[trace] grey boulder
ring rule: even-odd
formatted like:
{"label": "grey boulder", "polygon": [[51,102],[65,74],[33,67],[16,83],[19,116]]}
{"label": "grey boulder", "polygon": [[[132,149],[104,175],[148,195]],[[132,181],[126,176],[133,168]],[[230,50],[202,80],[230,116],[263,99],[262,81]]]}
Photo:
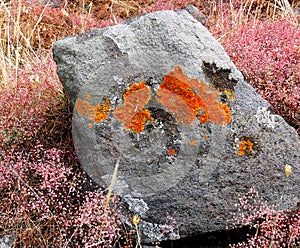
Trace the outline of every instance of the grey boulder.
{"label": "grey boulder", "polygon": [[282,209],[295,209],[300,202],[299,195],[299,185],[300,143],[296,131],[279,116],[272,113],[269,103],[262,99],[244,79],[221,46],[203,25],[185,10],[178,11],[162,11],[144,15],[114,26],[96,30],[63,39],[54,44],[53,52],[58,74],[73,107],[73,139],[83,168],[96,183],[106,189],[110,184],[115,166],[119,160],[118,172],[114,192],[120,195],[123,203],[127,206],[129,214],[122,215],[124,219],[130,226],[130,216],[135,214],[141,217],[139,226],[143,242],[151,242],[225,230],[229,218],[235,212],[239,194],[245,194],[253,185],[259,192],[261,197],[271,205],[277,203],[286,178],[282,171],[284,165],[289,164],[293,167],[293,172],[289,179],[282,205]]}

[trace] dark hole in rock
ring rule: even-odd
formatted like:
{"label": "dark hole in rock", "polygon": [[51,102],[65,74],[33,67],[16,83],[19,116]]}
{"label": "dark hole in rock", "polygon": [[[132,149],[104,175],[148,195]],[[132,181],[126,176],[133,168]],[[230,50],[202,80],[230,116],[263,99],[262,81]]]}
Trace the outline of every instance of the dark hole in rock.
{"label": "dark hole in rock", "polygon": [[210,64],[212,63],[203,62],[202,68],[207,77],[210,79],[215,88],[223,90],[227,89],[234,90],[234,86],[237,84],[237,80],[228,78],[230,73],[231,73],[231,70],[229,69],[218,68],[215,63]]}

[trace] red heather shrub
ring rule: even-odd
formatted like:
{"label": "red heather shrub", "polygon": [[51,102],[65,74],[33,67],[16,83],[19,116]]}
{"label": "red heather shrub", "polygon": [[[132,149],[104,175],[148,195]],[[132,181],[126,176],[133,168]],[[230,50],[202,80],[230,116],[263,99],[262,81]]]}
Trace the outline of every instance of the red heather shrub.
{"label": "red heather shrub", "polygon": [[[15,1],[6,2],[8,12],[0,10],[0,17],[7,21],[3,27],[3,39],[10,42],[11,47],[3,47],[3,53],[7,58],[9,67],[3,67],[6,71],[7,76],[2,75],[4,80],[0,87],[0,206],[0,237],[6,233],[16,236],[15,247],[83,247],[88,244],[100,242],[98,246],[109,247],[120,237],[120,221],[115,213],[109,207],[104,221],[103,208],[106,197],[103,192],[86,193],[82,188],[86,182],[81,170],[77,168],[71,139],[66,139],[64,143],[55,142],[63,139],[66,126],[70,122],[69,113],[63,112],[69,109],[63,105],[68,104],[56,74],[56,65],[47,51],[51,46],[53,41],[68,35],[81,32],[96,27],[115,23],[109,19],[100,21],[67,7],[61,8],[46,7],[38,2]],[[15,50],[22,46],[18,60],[9,54],[15,54]],[[46,143],[47,147],[60,147],[47,150],[39,143]],[[15,29],[16,19],[20,28]],[[62,127],[59,133],[53,132]],[[28,38],[29,44],[22,37]],[[100,227],[103,231],[100,238]]]}
{"label": "red heather shrub", "polygon": [[[1,202],[0,207],[0,236],[6,234],[15,235],[15,247],[64,247],[83,247],[88,244],[96,243],[100,242],[100,247],[110,247],[121,234],[121,223],[114,211],[109,207],[107,211],[107,215],[103,226],[102,225],[103,218],[103,208],[106,198],[103,192],[85,192],[82,187],[85,182],[83,174],[77,169],[69,166],[63,162],[64,155],[62,151],[57,149],[52,149],[46,150],[38,143],[34,148],[28,152],[15,152],[12,150],[8,152],[3,152],[0,162],[0,198]],[[100,231],[102,226],[102,234],[100,238]]]}
{"label": "red heather shrub", "polygon": [[212,32],[220,41],[229,55],[237,66],[244,74],[247,80],[256,88],[257,92],[261,95],[273,105],[276,113],[286,118],[289,123],[299,129],[299,123],[300,105],[300,72],[299,68],[300,52],[300,26],[287,20],[263,21],[250,21],[241,25],[235,25],[231,23],[229,19],[224,19],[223,26],[225,29],[211,27]]}
{"label": "red heather shrub", "polygon": [[[85,199],[84,203],[80,208],[78,212],[78,216],[75,222],[79,228],[74,236],[86,247],[86,246],[99,247],[113,247],[124,233],[123,233],[121,228],[122,224],[117,214],[110,209],[104,216],[104,210],[105,202],[106,198],[102,192],[90,192],[85,195]],[[116,206],[118,202],[116,196],[110,199]],[[101,230],[101,236],[99,235]],[[94,245],[98,244],[97,246]]]}
{"label": "red heather shrub", "polygon": [[156,0],[158,1],[154,1],[154,3],[148,6],[147,6],[143,9],[143,13],[147,13],[156,11],[165,10],[175,10],[183,8],[187,5],[192,3],[195,1],[189,0]]}
{"label": "red heather shrub", "polygon": [[[299,247],[300,243],[300,210],[294,211],[286,211],[280,210],[277,217],[277,206],[270,207],[261,201],[257,191],[252,187],[247,194],[239,199],[239,203],[237,204],[238,212],[230,222],[233,223],[233,228],[241,228],[246,226],[255,231],[253,235],[248,235],[247,241],[242,242],[230,245],[230,247],[241,248],[255,248],[259,247],[264,248],[268,248],[273,237],[273,244],[272,248],[286,247],[293,248]],[[275,222],[276,226],[275,233],[274,230]]]}
{"label": "red heather shrub", "polygon": [[63,96],[62,87],[55,72],[56,70],[56,65],[50,56],[46,54],[40,54],[41,59],[37,59],[34,63],[24,65],[24,68],[18,70],[17,73],[15,71],[11,71],[9,77],[9,81],[1,85],[0,86],[0,124],[1,128],[0,135],[0,147],[5,144],[10,145],[21,139],[34,137],[38,130],[38,127],[45,121],[45,113],[54,105],[62,104],[63,100]]}

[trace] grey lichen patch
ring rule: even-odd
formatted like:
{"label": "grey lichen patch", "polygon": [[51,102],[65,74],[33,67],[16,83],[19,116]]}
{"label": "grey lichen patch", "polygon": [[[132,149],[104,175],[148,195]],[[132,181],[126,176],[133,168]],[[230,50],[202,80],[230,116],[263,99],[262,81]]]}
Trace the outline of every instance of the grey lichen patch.
{"label": "grey lichen patch", "polygon": [[146,213],[149,209],[148,205],[147,204],[143,199],[139,198],[134,198],[130,195],[126,195],[122,198],[124,198],[124,200],[128,205],[128,209],[134,213],[135,214],[137,214],[142,217],[146,215]]}
{"label": "grey lichen patch", "polygon": [[257,112],[255,115],[257,122],[258,123],[264,127],[269,128],[270,128],[274,129],[278,124],[278,116],[276,115],[271,114],[269,110],[265,107],[258,107]]}
{"label": "grey lichen patch", "polygon": [[180,238],[180,236],[178,232],[178,229],[172,225],[167,224],[169,223],[163,224],[154,224],[149,222],[143,221],[142,221],[140,225],[141,230],[143,230],[143,234],[146,238],[144,241],[148,243],[153,242],[157,240],[162,240],[160,241],[167,240],[176,240]]}
{"label": "grey lichen patch", "polygon": [[[124,178],[119,176],[118,179],[117,181],[116,179],[116,184],[114,186],[114,192],[120,195],[121,194],[124,192],[128,191],[128,187],[129,187],[125,179]],[[106,185],[110,185],[111,181],[112,181],[113,175],[110,175],[108,174],[101,177],[102,179],[106,184]]]}
{"label": "grey lichen patch", "polygon": [[203,62],[202,68],[207,77],[210,79],[210,83],[214,85],[215,88],[223,90],[227,89],[228,90],[234,90],[234,86],[237,84],[237,80],[234,79],[229,76],[232,73],[230,69],[228,69],[218,68],[215,63],[208,63],[204,61]]}
{"label": "grey lichen patch", "polygon": [[[147,212],[149,211],[149,207],[145,201],[141,198],[135,198],[130,195],[124,195],[122,198],[124,203],[125,202],[127,206],[126,208],[130,213],[129,215],[134,216],[136,215],[142,217],[141,221],[138,225],[139,229],[140,229],[142,238],[143,238],[143,242],[148,243],[154,242],[158,240],[175,240],[180,238],[178,228],[176,222],[174,218],[170,216],[165,216],[165,222],[160,224],[147,221]],[[123,220],[127,225],[131,226],[130,218],[128,218],[128,213],[126,216],[122,215]]]}

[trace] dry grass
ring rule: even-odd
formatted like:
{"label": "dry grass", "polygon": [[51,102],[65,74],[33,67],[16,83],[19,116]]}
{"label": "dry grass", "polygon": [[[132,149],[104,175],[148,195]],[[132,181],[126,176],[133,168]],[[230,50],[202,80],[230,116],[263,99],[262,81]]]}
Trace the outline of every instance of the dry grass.
{"label": "dry grass", "polygon": [[[281,19],[286,18],[293,21],[297,23],[297,17],[295,13],[296,8],[294,3],[290,4],[288,0],[231,0],[227,1],[219,0],[210,3],[210,11],[209,18],[211,22],[208,24],[212,26],[216,25],[220,25],[220,30],[221,28],[230,32],[234,32],[235,27],[239,27],[244,24],[250,21],[266,20],[270,20]],[[230,17],[231,28],[223,25],[226,21]]]}

